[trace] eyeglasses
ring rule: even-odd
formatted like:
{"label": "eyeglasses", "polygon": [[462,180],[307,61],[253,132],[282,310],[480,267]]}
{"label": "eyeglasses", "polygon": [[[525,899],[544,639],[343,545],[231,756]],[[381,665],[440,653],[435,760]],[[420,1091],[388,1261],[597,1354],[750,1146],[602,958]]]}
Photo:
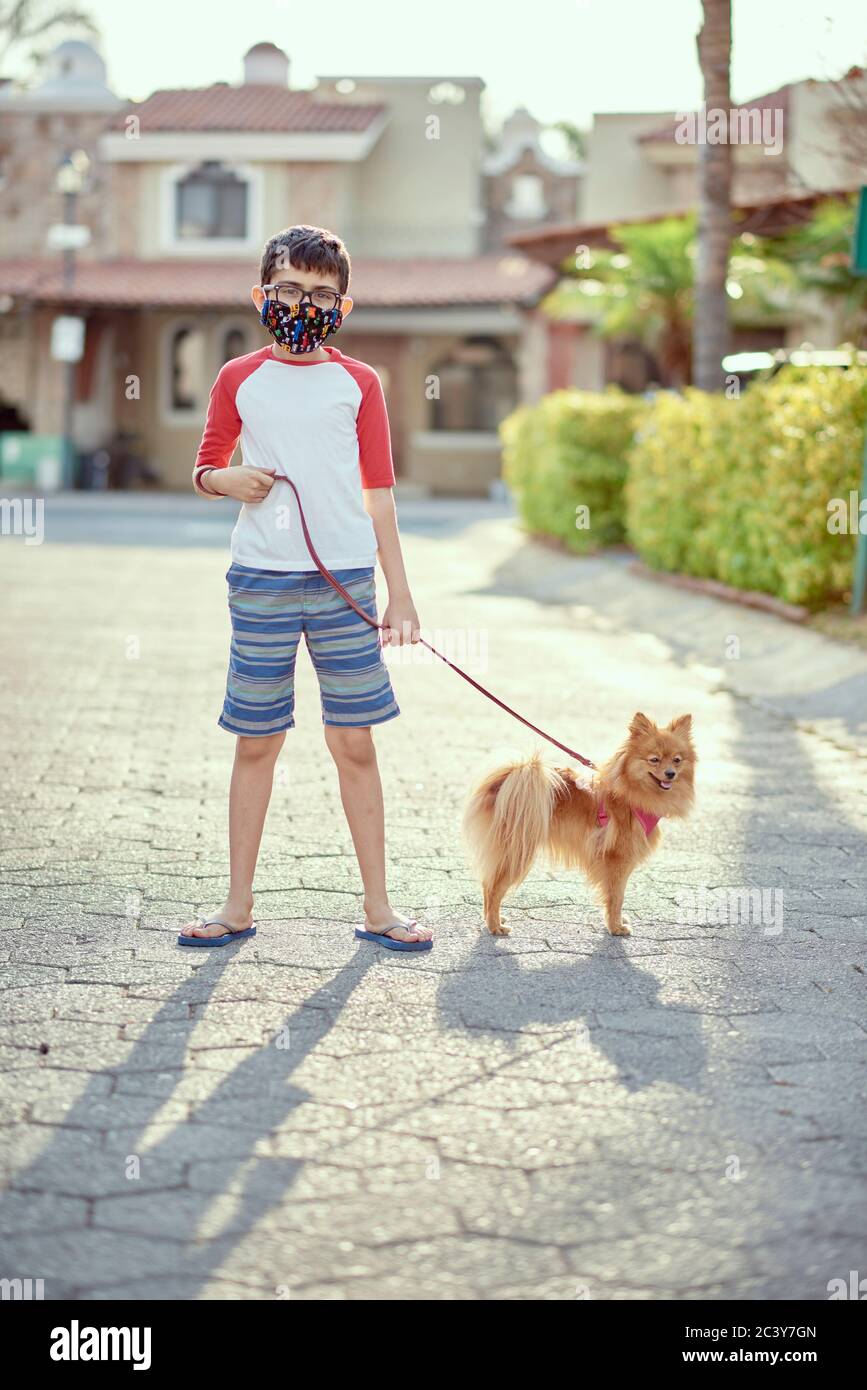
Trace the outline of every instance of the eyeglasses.
{"label": "eyeglasses", "polygon": [[336,292],[325,289],[316,289],[312,292],[306,291],[299,285],[289,282],[279,282],[274,284],[261,286],[262,290],[270,297],[275,297],[278,303],[290,305],[296,304],[300,305],[306,299],[316,307],[325,310],[334,310],[341,304],[343,296]]}

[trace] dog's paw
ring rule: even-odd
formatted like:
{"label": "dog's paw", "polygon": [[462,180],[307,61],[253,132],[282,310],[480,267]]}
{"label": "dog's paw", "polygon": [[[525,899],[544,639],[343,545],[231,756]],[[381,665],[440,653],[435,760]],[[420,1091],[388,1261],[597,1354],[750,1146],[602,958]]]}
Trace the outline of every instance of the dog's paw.
{"label": "dog's paw", "polygon": [[624,920],[617,924],[611,924],[607,927],[611,935],[618,936],[632,936],[631,926]]}
{"label": "dog's paw", "polygon": [[501,924],[494,926],[488,925],[488,929],[491,934],[495,936],[507,936],[511,934],[511,928]]}

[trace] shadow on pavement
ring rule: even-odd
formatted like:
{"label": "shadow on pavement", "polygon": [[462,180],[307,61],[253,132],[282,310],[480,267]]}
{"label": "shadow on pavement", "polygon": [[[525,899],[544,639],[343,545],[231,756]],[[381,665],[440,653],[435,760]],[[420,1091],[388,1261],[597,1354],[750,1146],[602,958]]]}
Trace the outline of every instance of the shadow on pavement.
{"label": "shadow on pavement", "polygon": [[[519,598],[551,608],[572,606],[585,609],[618,632],[651,634],[672,660],[716,670],[721,685],[765,704],[781,715],[807,723],[826,720],[837,731],[845,732],[860,749],[867,749],[867,655],[853,645],[827,638],[810,629],[763,612],[650,580],[629,572],[634,555],[624,547],[581,557],[536,539],[527,538],[494,570],[487,587],[473,591],[478,596]],[[726,646],[735,635],[741,644],[739,660],[728,659]]]}
{"label": "shadow on pavement", "polygon": [[733,995],[729,1017],[734,1033],[725,1054],[744,1079],[725,1082],[725,1059],[712,1095],[714,1127],[727,1133],[732,1155],[749,1155],[738,1191],[745,1265],[758,1281],[746,1297],[827,1299],[828,1281],[857,1266],[867,1228],[863,1204],[864,1130],[856,1097],[865,1093],[862,1066],[864,1002],[861,966],[864,944],[846,925],[860,909],[863,928],[863,876],[867,839],[846,816],[829,785],[822,784],[796,727],[758,715],[746,702],[734,700],[732,708],[740,726],[732,747],[732,763],[746,773],[735,802],[741,839],[732,886],[782,891],[782,931],[765,931],[765,923],[732,920],[723,928],[729,944],[728,992]]}
{"label": "shadow on pavement", "polygon": [[[194,1300],[231,1251],[272,1207],[282,1204],[304,1161],[255,1155],[257,1146],[276,1132],[310,1095],[290,1082],[294,1072],[324,1037],[371,965],[370,953],[361,952],[294,1010],[275,1033],[288,1034],[288,1047],[266,1042],[218,1080],[205,1100],[191,1103],[190,1118],[172,1121],[157,1142],[140,1151],[139,1142],[158,1115],[191,1065],[187,1054],[198,1020],[182,1022],[176,1018],[177,1005],[208,1003],[230,963],[228,951],[217,951],[163,1003],[122,1064],[97,1071],[36,1159],[18,1172],[0,1202],[0,1230],[15,1230],[22,1194],[44,1190],[102,1201],[98,1225],[69,1233],[83,1245],[79,1257],[60,1270],[51,1263],[65,1243],[56,1237],[20,1235],[5,1237],[6,1263],[29,1269],[29,1246],[36,1247],[47,1298],[80,1297],[91,1289],[106,1298],[136,1297],[125,1289],[143,1280],[152,1288],[170,1280],[174,1291],[163,1296]],[[217,1195],[234,1186],[230,1228],[211,1238],[203,1238],[200,1230]],[[141,1158],[141,1179],[130,1180],[124,1174],[131,1155]],[[104,1146],[95,1150],[82,1141],[83,1133],[106,1135]],[[107,1074],[113,1078],[112,1094],[106,1099],[97,1085]],[[208,1183],[188,1185],[203,1169]],[[124,1117],[124,1104],[135,1112],[135,1119]],[[94,1122],[99,1111],[107,1112],[104,1124]],[[59,1175],[71,1174],[68,1187]],[[227,1105],[239,1118],[230,1120]],[[164,1201],[170,1218],[159,1209]],[[112,1203],[119,1207],[112,1221]]]}
{"label": "shadow on pavement", "polygon": [[[665,1080],[692,1089],[701,1089],[706,1051],[699,1014],[659,1002],[660,984],[652,970],[637,964],[622,941],[604,935],[590,954],[553,965],[537,965],[539,952],[520,953],[481,938],[460,970],[446,977],[438,995],[438,1005],[449,1027],[484,1033],[516,1046],[526,1029],[555,1029],[561,1038],[563,1025],[573,1026],[576,1051],[575,1076],[580,1079],[582,1049],[589,1056],[601,1053],[616,1069],[616,1081],[632,1092]],[[656,1022],[653,1050],[641,1045],[642,1036],[629,1020],[637,1008],[644,1019],[652,1008]],[[591,1062],[591,1070],[598,1075],[598,1066]]]}

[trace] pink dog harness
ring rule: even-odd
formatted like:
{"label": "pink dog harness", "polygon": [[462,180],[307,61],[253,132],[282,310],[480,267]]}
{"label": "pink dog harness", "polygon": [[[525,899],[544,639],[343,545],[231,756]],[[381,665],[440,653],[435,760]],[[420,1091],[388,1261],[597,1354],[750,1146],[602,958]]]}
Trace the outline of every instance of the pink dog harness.
{"label": "pink dog harness", "polygon": [[[656,827],[661,818],[633,807],[633,814],[639,820],[648,838]],[[609,818],[603,803],[600,803],[597,814],[597,822],[600,827],[607,825]]]}

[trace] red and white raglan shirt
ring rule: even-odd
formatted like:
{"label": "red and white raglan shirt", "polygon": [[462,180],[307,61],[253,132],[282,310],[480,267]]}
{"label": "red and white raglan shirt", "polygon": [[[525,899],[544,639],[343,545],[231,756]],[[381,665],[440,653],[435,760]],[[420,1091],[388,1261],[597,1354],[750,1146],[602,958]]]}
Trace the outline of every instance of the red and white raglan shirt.
{"label": "red and white raglan shirt", "polygon": [[[269,346],[225,363],[211,391],[205,427],[194,470],[194,485],[202,493],[201,476],[207,469],[228,467],[239,439],[244,466],[273,470],[278,476],[290,477],[298,489],[311,535],[322,562],[330,569],[372,567],[377,547],[373,523],[363,505],[362,489],[390,487],[395,481],[387,413],[380,379],[372,367],[326,346],[327,361],[303,362],[278,358]],[[305,545],[294,495],[289,488],[276,482],[263,502],[243,505],[232,535],[232,562],[252,568],[289,571],[317,569]]]}

